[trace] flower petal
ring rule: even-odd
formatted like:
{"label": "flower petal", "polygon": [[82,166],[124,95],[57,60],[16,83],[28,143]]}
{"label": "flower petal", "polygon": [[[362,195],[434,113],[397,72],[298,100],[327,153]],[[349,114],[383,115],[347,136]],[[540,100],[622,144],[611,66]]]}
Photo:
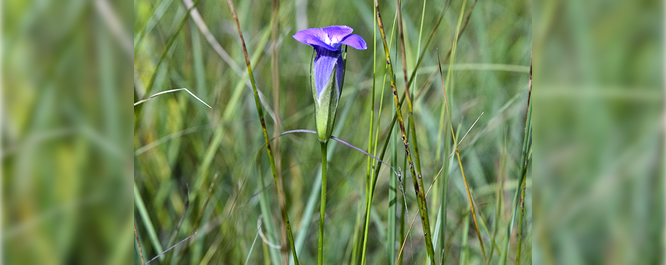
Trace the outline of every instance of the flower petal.
{"label": "flower petal", "polygon": [[325,42],[328,38],[326,34],[322,29],[316,28],[311,28],[309,29],[302,30],[293,35],[293,38],[302,43],[314,46],[317,46],[333,51],[337,50],[335,48]]}
{"label": "flower petal", "polygon": [[341,56],[340,52],[331,51],[321,48],[315,47],[316,52],[316,56],[314,62],[313,71],[315,84],[317,91],[317,97],[319,98],[321,94],[324,89],[328,84],[331,79],[331,75],[336,66],[338,62],[338,57],[342,57]]}
{"label": "flower petal", "polygon": [[340,96],[342,92],[341,89],[343,87],[343,83],[344,65],[344,61],[341,55],[337,59],[336,79],[336,87],[338,91],[338,95]]}
{"label": "flower petal", "polygon": [[329,44],[332,46],[336,46],[335,44],[339,43],[342,40],[347,36],[353,32],[353,28],[343,25],[336,25],[334,26],[330,26],[322,28],[323,32],[325,32],[329,39],[328,45]]}
{"label": "flower petal", "polygon": [[295,34],[294,33],[293,38],[300,42],[305,44],[309,44],[308,41],[309,40],[313,38],[320,39],[325,34],[321,29],[317,28],[309,28],[311,29],[307,29],[299,31]]}
{"label": "flower petal", "polygon": [[352,47],[359,50],[363,50],[367,49],[367,47],[366,43],[363,38],[358,35],[354,34],[348,36],[341,41],[341,43]]}
{"label": "flower petal", "polygon": [[337,51],[340,49],[337,49],[332,46],[327,44],[323,41],[319,39],[314,38],[310,38],[312,39],[309,39],[307,44],[308,44],[314,47],[320,47],[326,49],[330,51]]}

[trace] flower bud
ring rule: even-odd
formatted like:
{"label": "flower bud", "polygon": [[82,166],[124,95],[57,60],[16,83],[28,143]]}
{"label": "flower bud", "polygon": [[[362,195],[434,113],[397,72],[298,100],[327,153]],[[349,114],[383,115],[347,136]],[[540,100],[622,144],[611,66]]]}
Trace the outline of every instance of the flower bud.
{"label": "flower bud", "polygon": [[342,81],[344,73],[344,63],[342,52],[332,52],[322,49],[315,49],[313,56],[313,61],[310,72],[311,88],[315,104],[315,123],[316,131],[320,141],[326,143],[330,137],[335,120],[336,112],[342,88]]}
{"label": "flower bud", "polygon": [[350,34],[354,31],[349,26],[340,26],[331,26],[323,28],[314,28],[302,30],[296,33],[293,38],[300,42],[310,45],[314,48],[310,72],[310,84],[315,104],[315,111],[316,131],[320,141],[326,143],[331,135],[338,103],[341,94],[343,82],[346,47],[349,46],[363,51],[368,48],[363,38],[355,34]]}

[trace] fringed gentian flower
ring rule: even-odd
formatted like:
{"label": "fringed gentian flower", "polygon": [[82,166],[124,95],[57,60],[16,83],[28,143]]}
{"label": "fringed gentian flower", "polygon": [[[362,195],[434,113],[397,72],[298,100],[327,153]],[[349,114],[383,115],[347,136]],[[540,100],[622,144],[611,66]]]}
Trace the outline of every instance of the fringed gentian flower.
{"label": "fringed gentian flower", "polygon": [[316,129],[319,139],[322,143],[326,143],[331,135],[337,107],[342,88],[345,67],[344,66],[343,53],[342,44],[350,46],[356,49],[363,50],[368,49],[365,41],[358,35],[352,34],[353,28],[346,26],[330,26],[322,28],[311,28],[297,32],[293,37],[300,42],[313,46],[314,50],[310,73],[310,84],[315,104],[315,113]]}

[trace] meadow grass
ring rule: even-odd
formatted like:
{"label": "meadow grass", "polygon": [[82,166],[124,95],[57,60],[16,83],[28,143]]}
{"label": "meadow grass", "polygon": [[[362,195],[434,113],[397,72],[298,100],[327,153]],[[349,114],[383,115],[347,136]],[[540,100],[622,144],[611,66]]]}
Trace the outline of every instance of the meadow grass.
{"label": "meadow grass", "polygon": [[[135,107],[134,167],[136,260],[149,260],[189,236],[193,236],[157,259],[162,264],[281,264],[290,263],[315,264],[319,252],[316,225],[325,220],[322,264],[530,264],[532,229],[530,157],[531,153],[529,93],[530,87],[531,16],[528,2],[400,1],[279,1],[145,1],[135,1],[135,102],[162,91],[183,87],[213,108],[209,109],[184,91],[160,95]],[[303,27],[321,27],[341,24],[350,26],[369,43],[367,51],[348,50],[344,85],[333,135],[390,164],[390,168],[370,157],[331,140],[325,150],[314,135],[301,133],[279,134],[284,131],[315,128],[308,73],[312,48],[299,44],[290,37]],[[325,212],[316,210],[320,192],[326,194]],[[230,11],[231,2],[236,5],[233,17]]]}

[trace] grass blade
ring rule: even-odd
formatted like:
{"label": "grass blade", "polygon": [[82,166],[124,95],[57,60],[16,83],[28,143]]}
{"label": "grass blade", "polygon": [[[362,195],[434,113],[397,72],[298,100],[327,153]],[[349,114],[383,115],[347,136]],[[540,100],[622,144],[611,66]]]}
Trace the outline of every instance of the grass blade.
{"label": "grass blade", "polygon": [[[154,85],[155,79],[158,73],[163,62],[174,43],[176,39],[190,15],[190,11],[198,4],[200,0],[195,0],[192,6],[188,8],[184,16],[177,27],[175,32],[173,33],[161,55],[159,60],[155,67],[155,71],[152,75],[148,84],[145,88],[142,95],[135,93],[136,100],[150,93]],[[138,122],[140,119],[142,110],[142,106],[138,106],[134,111],[135,115],[134,129],[135,133],[138,128]]]}
{"label": "grass blade", "polygon": [[164,254],[177,246],[182,243],[186,241],[192,237],[192,236],[196,235],[196,232],[193,233],[193,234],[189,236],[172,246],[162,252],[145,263],[146,264],[147,264],[162,256]]}
{"label": "grass blade", "polygon": [[139,253],[140,253],[141,264],[145,264],[144,260],[143,253],[141,246],[141,245],[138,234],[136,228],[136,224],[134,224],[134,232]]}
{"label": "grass blade", "polygon": [[212,108],[211,106],[206,103],[187,89],[185,88],[177,88],[179,89],[175,89],[159,92],[157,93],[152,95],[145,99],[135,102],[134,105],[135,107],[140,104],[144,103],[149,100],[160,95],[178,91],[183,91],[183,90],[190,94],[193,97],[203,104],[207,106],[208,108]]}
{"label": "grass blade", "polygon": [[522,155],[521,184],[518,189],[520,192],[520,200],[519,202],[521,210],[520,211],[520,215],[517,238],[518,238],[517,254],[516,261],[516,265],[520,264],[521,251],[522,243],[522,233],[523,221],[525,210],[524,204],[525,192],[525,183],[524,179],[527,173],[527,168],[530,162],[531,158],[531,137],[532,129],[531,122],[532,108],[530,100],[531,98],[532,78],[531,63],[530,61],[530,72],[528,88],[528,106],[525,129],[525,137],[523,143],[524,147]]}
{"label": "grass blade", "polygon": [[[151,242],[156,252],[161,253],[163,249],[159,242],[159,240],[156,233],[151,220],[146,209],[137,187],[138,186],[134,185],[134,197],[135,205],[140,215],[144,225],[148,233]],[[160,257],[161,262],[165,258]]]}
{"label": "grass blade", "polygon": [[248,252],[246,260],[244,264],[247,265],[249,262],[251,255],[252,252],[258,237],[260,233],[260,230],[258,230],[254,238],[253,243],[252,243],[249,251]]}
{"label": "grass blade", "polygon": [[468,245],[469,223],[469,214],[470,213],[466,214],[462,221],[463,225],[462,234],[461,251],[459,265],[463,265],[467,264],[469,248]]}
{"label": "grass blade", "polygon": [[[488,264],[478,223],[476,216],[475,209],[469,186],[467,179],[465,175],[462,163],[460,156],[459,150],[456,145],[456,153],[467,193],[469,203],[472,216],[479,241],[484,260],[484,264]],[[449,119],[452,120],[451,115],[446,89],[446,85],[450,79],[451,72],[451,68],[450,66],[447,75],[447,82],[444,81],[443,75],[441,71],[441,63],[439,63],[441,81],[444,92],[445,103]],[[463,13],[466,2],[465,0],[462,7],[458,23],[458,29],[460,30]],[[453,57],[455,57],[455,53],[457,45],[458,37],[455,38],[452,50]],[[457,143],[455,133],[452,126],[450,126],[452,137],[453,143]],[[453,65],[453,60],[451,60],[449,65]],[[460,36],[457,33],[456,36]],[[438,56],[439,59],[439,53]]]}
{"label": "grass blade", "polygon": [[[393,93],[394,103],[396,107],[396,111],[399,125],[405,150],[405,154],[407,157],[414,184],[415,193],[418,195],[418,202],[427,250],[429,258],[434,265],[434,253],[433,249],[428,215],[427,206],[423,189],[419,184],[421,182],[421,174],[417,175],[415,170],[414,163],[410,155],[410,149],[403,120],[402,112],[400,109],[400,102],[396,88],[394,77],[394,73],[389,54],[389,48],[387,44],[382,23],[380,12],[377,1],[374,2],[377,7],[377,17],[376,17],[382,38],[387,62],[389,66],[389,74],[391,82],[391,86]],[[406,84],[405,94],[408,90],[408,85]],[[401,23],[399,18],[398,24]],[[400,12],[398,12],[398,13],[400,17]]]}
{"label": "grass blade", "polygon": [[298,259],[295,250],[292,232],[286,209],[286,202],[284,196],[284,189],[280,184],[276,170],[275,163],[270,144],[266,128],[265,121],[262,110],[257,88],[255,82],[249,57],[237,15],[233,4],[231,0],[226,0],[231,11],[240,39],[248,72],[252,85],[257,113],[259,117],[261,125],[267,152],[273,173],[273,176],[277,187],[279,204],[280,204],[281,212],[283,223],[286,227],[287,233],[292,251],[293,257],[296,265],[298,265]]}

